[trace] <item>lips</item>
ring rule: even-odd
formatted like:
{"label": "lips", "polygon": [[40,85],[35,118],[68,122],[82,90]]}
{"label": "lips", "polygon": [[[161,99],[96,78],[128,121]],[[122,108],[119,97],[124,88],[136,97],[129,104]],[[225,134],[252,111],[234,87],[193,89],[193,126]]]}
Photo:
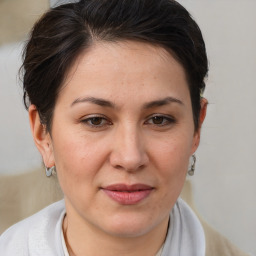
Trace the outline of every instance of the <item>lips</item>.
{"label": "lips", "polygon": [[113,200],[120,204],[127,205],[132,205],[137,204],[147,198],[153,190],[153,187],[143,184],[135,184],[131,185],[121,184],[115,184],[102,188],[102,189],[106,194],[108,196]]}

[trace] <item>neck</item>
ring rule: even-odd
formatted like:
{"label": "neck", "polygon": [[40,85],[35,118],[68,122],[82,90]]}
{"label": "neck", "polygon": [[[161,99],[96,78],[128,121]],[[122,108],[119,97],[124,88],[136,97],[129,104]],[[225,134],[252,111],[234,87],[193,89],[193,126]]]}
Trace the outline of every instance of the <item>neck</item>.
{"label": "neck", "polygon": [[73,221],[72,216],[68,216],[68,212],[64,219],[63,224],[63,229],[65,241],[69,252],[70,256],[89,255],[106,256],[114,255],[133,256],[139,256],[144,255],[151,256],[155,256],[162,246],[165,240],[167,232],[169,218],[167,218],[154,228],[145,234],[140,235],[135,237],[120,237],[108,234],[103,231],[99,231],[96,227],[85,222],[80,220]]}

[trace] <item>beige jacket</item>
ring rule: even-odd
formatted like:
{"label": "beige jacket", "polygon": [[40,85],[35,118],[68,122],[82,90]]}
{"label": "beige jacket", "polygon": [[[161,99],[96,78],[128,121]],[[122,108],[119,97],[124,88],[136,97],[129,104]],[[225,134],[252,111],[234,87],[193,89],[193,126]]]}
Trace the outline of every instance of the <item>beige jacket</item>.
{"label": "beige jacket", "polygon": [[[53,177],[49,178],[45,177],[43,170],[36,170],[38,171],[28,172],[20,175],[8,176],[0,176],[0,234],[11,225],[33,214],[51,203],[60,200],[63,196],[58,184],[57,179]],[[206,240],[206,256],[244,256],[248,255],[239,250],[237,247],[232,244],[224,237],[207,224],[198,213],[193,202],[191,184],[186,181],[181,197],[187,202],[197,215],[200,220],[205,232]]]}

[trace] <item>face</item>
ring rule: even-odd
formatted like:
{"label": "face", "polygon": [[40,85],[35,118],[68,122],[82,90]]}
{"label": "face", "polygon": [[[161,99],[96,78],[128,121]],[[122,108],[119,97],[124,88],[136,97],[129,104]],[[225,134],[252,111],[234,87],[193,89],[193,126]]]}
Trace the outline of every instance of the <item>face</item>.
{"label": "face", "polygon": [[56,165],[59,182],[64,193],[68,214],[91,226],[108,234],[120,236],[136,236],[147,233],[168,220],[170,211],[180,194],[187,173],[189,158],[197,148],[199,141],[199,133],[194,131],[194,127],[190,95],[183,67],[169,54],[162,48],[136,42],[122,42],[118,43],[98,43],[80,56],[70,72],[62,89],[59,94],[54,112],[51,135],[40,136],[38,147],[42,154],[46,166]]}

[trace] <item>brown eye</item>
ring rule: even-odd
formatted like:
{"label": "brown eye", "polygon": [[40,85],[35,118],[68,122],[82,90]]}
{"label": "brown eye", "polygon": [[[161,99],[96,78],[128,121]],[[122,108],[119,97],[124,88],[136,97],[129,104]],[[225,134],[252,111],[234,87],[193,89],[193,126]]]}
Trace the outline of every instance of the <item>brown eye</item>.
{"label": "brown eye", "polygon": [[156,116],[152,118],[152,122],[157,125],[161,125],[163,123],[164,119],[164,117],[162,116]]}
{"label": "brown eye", "polygon": [[98,126],[102,124],[103,118],[99,117],[94,117],[90,119],[90,123],[93,125]]}
{"label": "brown eye", "polygon": [[144,123],[151,125],[154,125],[158,127],[163,127],[171,125],[175,123],[176,121],[173,117],[169,116],[161,115],[155,115],[151,117]]}
{"label": "brown eye", "polygon": [[99,128],[107,126],[112,124],[109,120],[103,117],[99,116],[91,116],[93,117],[89,117],[85,119],[81,120],[82,123],[90,127],[95,128]]}

